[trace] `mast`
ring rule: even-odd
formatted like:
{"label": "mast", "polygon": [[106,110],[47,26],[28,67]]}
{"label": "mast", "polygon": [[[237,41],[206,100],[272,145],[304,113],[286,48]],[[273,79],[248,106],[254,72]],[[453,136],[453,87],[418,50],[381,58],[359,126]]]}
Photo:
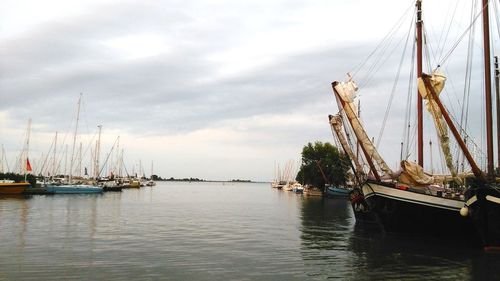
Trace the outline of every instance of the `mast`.
{"label": "mast", "polygon": [[21,153],[21,155],[19,161],[20,166],[19,167],[20,174],[26,174],[27,170],[27,163],[29,155],[29,149],[30,135],[32,119],[30,118],[29,117],[28,122],[26,137],[24,147]]}
{"label": "mast", "polygon": [[454,125],[445,108],[441,102],[434,89],[431,85],[428,78],[431,76],[427,75],[422,75],[424,76],[418,80],[422,80],[425,86],[431,97],[436,103],[444,118],[447,124],[464,154],[470,165],[475,176],[480,180],[484,180],[484,175],[477,165],[461,137],[457,129]]}
{"label": "mast", "polygon": [[1,151],[0,162],[0,173],[3,173],[4,171],[3,164],[4,160],[3,162],[4,156],[4,146],[2,143],[1,148],[1,149],[0,153]]}
{"label": "mast", "polygon": [[53,167],[52,176],[55,177],[56,175],[57,170],[56,159],[56,155],[57,141],[57,137],[58,133],[56,130],[54,144],[53,161]]}
{"label": "mast", "polygon": [[72,173],[74,161],[74,157],[73,157],[75,149],[77,132],[79,119],[79,115],[81,103],[82,94],[80,94],[80,97],[78,101],[77,114],[76,122],[73,139],[72,151],[70,161],[69,180],[70,185],[72,182]]}
{"label": "mast", "polygon": [[[332,116],[334,115],[329,115],[329,121],[332,132],[334,136],[336,135],[344,151],[349,157],[350,163],[352,167],[354,173],[357,174],[363,173],[363,170],[357,158],[355,157],[353,152],[349,146],[346,139],[342,133],[342,119],[340,115]],[[354,162],[355,166],[351,164],[354,164],[351,162]]]}
{"label": "mast", "polygon": [[384,174],[392,177],[393,172],[387,165],[380,155],[364,130],[359,120],[354,111],[352,103],[353,103],[352,99],[354,98],[357,87],[353,81],[349,80],[348,82],[333,82],[332,85],[333,91],[338,102],[342,108],[361,146],[363,152],[373,174],[378,182],[381,178],[376,169],[374,162],[375,161]]}
{"label": "mast", "polygon": [[[417,127],[418,133],[417,138],[418,160],[418,164],[422,167],[424,166],[423,149],[423,105],[422,96],[417,91]],[[417,76],[419,79],[422,75],[422,45],[423,40],[422,38],[423,34],[422,29],[422,11],[421,7],[422,1],[420,0],[416,0],[417,14],[416,30],[417,48]]]}
{"label": "mast", "polygon": [[483,23],[483,37],[484,59],[485,87],[485,102],[486,108],[485,112],[486,116],[486,124],[487,158],[487,176],[490,178],[494,177],[494,164],[493,147],[492,114],[491,86],[491,66],[490,62],[491,56],[490,52],[489,23],[489,13],[488,0],[483,0],[482,3],[483,11],[482,15]]}
{"label": "mast", "polygon": [[498,61],[498,56],[494,56],[495,74],[495,79],[496,101],[496,105],[497,135],[497,167],[500,174],[500,120],[500,73]]}
{"label": "mast", "polygon": [[102,125],[98,125],[99,130],[97,143],[96,152],[95,172],[95,179],[97,180],[99,177],[99,173],[100,165],[99,167],[100,149],[100,145],[101,135]]}

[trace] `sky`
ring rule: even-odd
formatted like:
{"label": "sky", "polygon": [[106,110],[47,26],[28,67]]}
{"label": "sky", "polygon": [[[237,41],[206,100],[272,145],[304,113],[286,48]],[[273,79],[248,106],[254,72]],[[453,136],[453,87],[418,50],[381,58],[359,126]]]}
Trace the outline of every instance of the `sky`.
{"label": "sky", "polygon": [[[30,135],[30,157],[39,167],[48,153],[56,131],[59,135],[58,143],[71,147],[78,99],[82,93],[78,138],[87,153],[93,149],[98,125],[102,125],[101,161],[117,152],[111,148],[118,137],[128,171],[140,171],[139,162],[146,174],[153,173],[163,177],[193,177],[215,180],[245,179],[268,181],[274,177],[276,164],[292,161],[299,166],[301,148],[310,141],[334,142],[327,116],[338,111],[331,89],[331,81],[345,79],[347,73],[361,63],[407,10],[413,7],[413,1],[382,0],[378,1],[298,0],[234,1],[227,0],[103,1],[57,1],[0,0],[0,138],[11,166],[23,147],[28,121],[32,119]],[[369,134],[377,137],[386,106],[378,105],[386,102],[393,81],[382,68],[373,78],[368,89],[363,91],[363,113]],[[385,139],[390,144],[381,149],[394,164],[398,156],[400,136]],[[428,18],[438,18],[438,13],[428,12]]]}

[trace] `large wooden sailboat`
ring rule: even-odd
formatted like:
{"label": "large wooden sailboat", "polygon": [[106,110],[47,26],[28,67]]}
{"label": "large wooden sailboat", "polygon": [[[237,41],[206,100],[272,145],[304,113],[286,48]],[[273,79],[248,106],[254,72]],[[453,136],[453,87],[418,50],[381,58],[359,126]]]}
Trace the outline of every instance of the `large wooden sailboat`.
{"label": "large wooden sailboat", "polygon": [[[342,118],[351,128],[359,144],[365,161],[369,168],[368,175],[357,195],[351,197],[360,209],[354,209],[356,215],[371,212],[386,231],[419,234],[429,234],[435,237],[460,239],[465,242],[482,245],[486,251],[500,251],[500,188],[493,169],[493,154],[491,104],[491,82],[489,41],[484,39],[485,88],[487,150],[488,162],[486,173],[480,169],[468,147],[463,133],[464,129],[457,126],[438,96],[444,88],[446,77],[438,71],[434,71],[429,75],[422,72],[423,24],[421,14],[421,0],[416,0],[416,15],[417,93],[417,124],[418,128],[417,141],[418,164],[402,158],[399,171],[393,171],[386,163],[365,130],[356,112],[354,101],[358,87],[351,77],[345,82],[333,82],[332,87]],[[437,175],[424,171],[423,126],[423,105],[424,101],[435,125],[441,150],[449,175]],[[455,140],[470,170],[459,173],[452,156],[450,145],[451,137]],[[488,19],[488,0],[483,0],[481,12],[483,17],[484,31],[484,38],[489,36]]]}

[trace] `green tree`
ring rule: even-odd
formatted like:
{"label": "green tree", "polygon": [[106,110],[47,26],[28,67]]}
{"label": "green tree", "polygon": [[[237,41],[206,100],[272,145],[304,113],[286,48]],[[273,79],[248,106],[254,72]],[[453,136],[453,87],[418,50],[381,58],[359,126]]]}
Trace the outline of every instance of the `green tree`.
{"label": "green tree", "polygon": [[[299,171],[297,175],[296,180],[302,184],[308,184],[323,189],[326,184],[341,185],[345,185],[348,178],[349,162],[345,154],[339,152],[338,149],[328,142],[324,143],[317,141],[314,144],[310,143],[303,147],[302,152],[302,163]],[[321,170],[324,174],[324,177],[321,172]]]}

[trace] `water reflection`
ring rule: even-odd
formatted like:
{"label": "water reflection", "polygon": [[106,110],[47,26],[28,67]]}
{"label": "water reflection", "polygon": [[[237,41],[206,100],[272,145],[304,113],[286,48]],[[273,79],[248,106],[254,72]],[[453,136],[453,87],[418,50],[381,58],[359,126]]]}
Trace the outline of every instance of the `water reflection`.
{"label": "water reflection", "polygon": [[352,232],[353,222],[353,217],[348,202],[344,199],[329,199],[305,197],[302,203],[301,210],[301,253],[308,278],[345,278],[351,274],[352,268],[349,262],[350,257],[350,253],[346,252],[346,245],[347,239]]}
{"label": "water reflection", "polygon": [[349,240],[349,250],[356,254],[355,265],[357,269],[355,279],[371,279],[394,278],[416,279],[471,280],[500,280],[500,271],[496,268],[489,265],[493,263],[500,264],[500,257],[485,255],[481,249],[461,245],[452,240],[440,238],[435,239],[427,237],[393,234],[374,231],[361,225],[356,224],[353,234]]}
{"label": "water reflection", "polygon": [[491,255],[485,254],[478,248],[465,247],[451,239],[432,238],[385,233],[374,227],[356,223],[348,202],[340,199],[333,199],[305,198],[302,203],[301,210],[301,253],[309,277],[332,278],[339,278],[353,280],[379,280],[383,279],[430,280],[500,280],[500,255]]}

